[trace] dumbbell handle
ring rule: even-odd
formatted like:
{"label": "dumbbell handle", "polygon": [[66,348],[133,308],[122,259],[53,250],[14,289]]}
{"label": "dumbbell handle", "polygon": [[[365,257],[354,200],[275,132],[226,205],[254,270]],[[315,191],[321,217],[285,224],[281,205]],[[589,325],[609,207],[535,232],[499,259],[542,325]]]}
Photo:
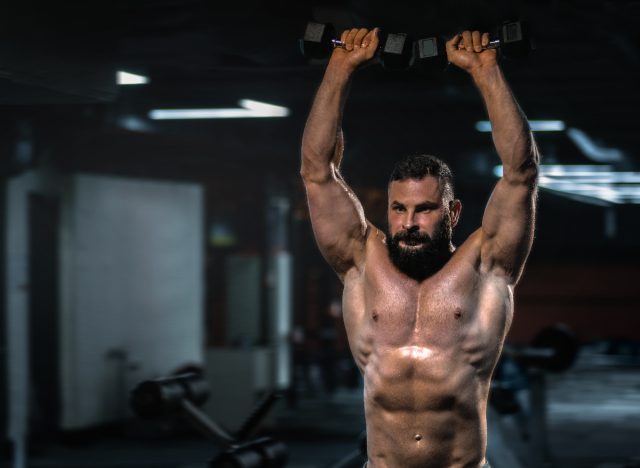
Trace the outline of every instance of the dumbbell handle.
{"label": "dumbbell handle", "polygon": [[336,39],[331,39],[331,43],[334,48],[343,48],[343,50],[346,46],[346,42],[345,44],[343,41]]}
{"label": "dumbbell handle", "polygon": [[[483,50],[490,49],[496,49],[500,47],[501,43],[500,39],[495,39],[490,41],[488,45],[483,47]],[[331,43],[334,48],[345,48],[346,44],[342,41],[338,39],[331,39]]]}
{"label": "dumbbell handle", "polygon": [[[492,39],[486,46],[482,46],[482,50],[493,49],[497,49],[501,46],[501,42],[500,39]],[[459,44],[458,46],[459,50],[463,50],[462,49]]]}
{"label": "dumbbell handle", "polygon": [[483,49],[496,49],[500,47],[501,43],[500,39],[492,39],[486,47],[483,47]]}
{"label": "dumbbell handle", "polygon": [[507,345],[505,345],[503,349],[504,354],[514,358],[545,359],[552,359],[556,354],[556,350],[550,348],[530,347],[532,346],[526,347],[518,348]]}

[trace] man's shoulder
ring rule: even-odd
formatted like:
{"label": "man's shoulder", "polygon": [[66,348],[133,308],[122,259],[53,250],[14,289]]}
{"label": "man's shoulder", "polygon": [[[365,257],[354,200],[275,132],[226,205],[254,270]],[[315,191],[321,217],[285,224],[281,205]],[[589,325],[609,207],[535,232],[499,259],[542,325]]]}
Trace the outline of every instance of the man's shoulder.
{"label": "man's shoulder", "polygon": [[366,220],[366,229],[363,241],[359,241],[362,248],[361,253],[353,265],[342,274],[338,274],[343,283],[352,282],[360,278],[365,268],[366,262],[376,262],[376,257],[378,257],[380,252],[386,251],[386,237],[385,233],[374,225],[368,220]]}
{"label": "man's shoulder", "polygon": [[386,251],[387,245],[387,237],[386,233],[367,220],[367,229],[365,242],[366,246],[365,245],[366,252],[373,251]]}
{"label": "man's shoulder", "polygon": [[462,260],[470,262],[479,266],[483,237],[483,233],[481,228],[479,228],[471,233],[459,247],[457,247],[451,260],[460,261]]}
{"label": "man's shoulder", "polygon": [[387,234],[369,221],[367,221],[367,231],[365,237],[363,253],[360,263],[354,266],[344,277],[344,281],[361,279],[365,271],[371,272],[376,271],[386,271],[392,268],[388,255],[387,242]]}
{"label": "man's shoulder", "polygon": [[486,252],[482,250],[485,249],[487,244],[486,242],[487,238],[485,233],[482,228],[478,228],[459,246],[451,260],[456,261],[459,268],[465,265],[473,268],[479,277],[489,281],[493,284],[511,284],[507,275],[502,274],[501,270],[492,267],[493,265],[486,260]]}

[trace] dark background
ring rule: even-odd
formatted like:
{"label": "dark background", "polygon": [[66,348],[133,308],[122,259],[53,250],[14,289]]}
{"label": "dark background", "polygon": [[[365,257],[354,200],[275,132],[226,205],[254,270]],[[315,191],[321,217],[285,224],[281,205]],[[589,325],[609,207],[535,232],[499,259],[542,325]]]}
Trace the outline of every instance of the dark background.
{"label": "dark background", "polygon": [[[587,133],[598,145],[623,151],[623,160],[612,165],[618,171],[640,171],[638,125],[640,58],[640,1],[466,1],[394,2],[350,0],[329,2],[253,1],[234,2],[159,0],[100,2],[7,2],[0,18],[0,169],[4,180],[46,164],[63,173],[83,172],[199,182],[206,187],[207,221],[222,212],[237,228],[238,242],[233,248],[207,247],[206,337],[208,345],[224,344],[223,271],[218,267],[230,253],[266,250],[264,196],[275,191],[292,200],[290,248],[295,258],[295,323],[308,330],[320,327],[321,314],[341,288],[316,251],[307,219],[304,194],[298,175],[300,142],[306,116],[323,72],[323,62],[307,63],[300,53],[298,41],[308,20],[332,21],[339,30],[348,27],[375,27],[417,35],[449,35],[466,28],[492,29],[506,19],[527,19],[537,48],[527,59],[503,61],[503,68],[516,97],[530,119],[556,119]],[[482,102],[469,77],[454,69],[434,73],[396,72],[373,65],[357,72],[345,113],[346,152],[343,172],[362,200],[369,217],[382,227],[385,223],[387,178],[394,161],[407,153],[424,152],[440,156],[451,164],[464,213],[454,238],[460,242],[479,225],[483,209],[495,180],[491,169],[499,163],[489,134],[475,131],[475,123],[486,118]],[[613,204],[573,198],[541,190],[535,243],[517,299],[520,308],[509,340],[524,343],[545,323],[568,321],[585,343],[595,339],[639,340],[637,276],[640,245],[639,205]],[[290,108],[287,118],[151,122],[146,116],[152,108],[233,107],[244,97]],[[544,164],[593,164],[564,132],[536,133]],[[149,76],[148,85],[117,87],[113,78],[117,69]],[[35,147],[29,160],[20,160],[13,148],[18,138],[28,138]],[[41,237],[32,239],[34,247],[50,241],[54,234],[39,230]],[[47,199],[34,199],[33,209],[46,208]],[[41,378],[53,370],[39,361],[42,371]],[[47,271],[35,280],[47,283]]]}

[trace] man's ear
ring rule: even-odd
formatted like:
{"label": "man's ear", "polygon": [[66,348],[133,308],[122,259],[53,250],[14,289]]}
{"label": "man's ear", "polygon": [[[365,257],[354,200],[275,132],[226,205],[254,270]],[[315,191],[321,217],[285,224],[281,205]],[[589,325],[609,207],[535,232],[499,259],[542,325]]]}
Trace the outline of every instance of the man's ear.
{"label": "man's ear", "polygon": [[451,226],[454,227],[456,226],[459,220],[462,209],[462,205],[460,201],[461,200],[455,199],[450,201]]}

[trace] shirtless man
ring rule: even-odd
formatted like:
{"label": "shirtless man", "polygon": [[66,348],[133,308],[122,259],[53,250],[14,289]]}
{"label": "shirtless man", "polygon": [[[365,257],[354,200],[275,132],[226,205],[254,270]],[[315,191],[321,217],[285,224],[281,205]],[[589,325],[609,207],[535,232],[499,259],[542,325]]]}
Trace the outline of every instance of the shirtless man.
{"label": "shirtless man", "polygon": [[487,439],[486,408],[491,376],[513,316],[513,290],[521,274],[533,238],[539,155],[527,122],[515,100],[496,61],[496,51],[482,49],[490,41],[487,33],[466,31],[447,42],[448,61],[469,73],[484,100],[493,129],[493,141],[505,169],[485,209],[481,227],[456,249],[450,239],[461,212],[461,203],[454,197],[451,174],[445,163],[431,156],[410,157],[396,165],[388,187],[388,230],[385,234],[366,220],[360,203],[339,172],[343,151],[341,124],[343,108],[352,74],[363,64],[372,59],[378,44],[378,30],[349,29],[340,36],[346,46],[334,49],[311,110],[303,136],[301,173],[306,187],[313,230],[321,252],[344,283],[343,302],[344,320],[352,353],[363,377],[369,468],[487,467],[485,456]]}

